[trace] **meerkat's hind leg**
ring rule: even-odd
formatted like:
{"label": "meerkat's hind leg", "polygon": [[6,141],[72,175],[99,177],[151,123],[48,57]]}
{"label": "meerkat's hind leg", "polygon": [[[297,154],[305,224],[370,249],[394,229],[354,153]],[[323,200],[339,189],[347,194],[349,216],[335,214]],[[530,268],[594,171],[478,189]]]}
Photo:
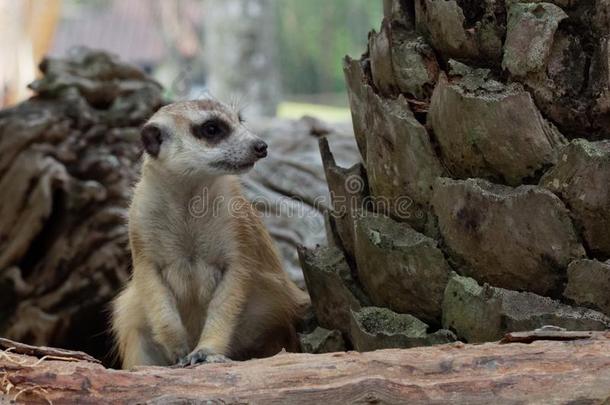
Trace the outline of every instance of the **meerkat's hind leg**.
{"label": "meerkat's hind leg", "polygon": [[113,303],[114,309],[113,323],[112,327],[116,338],[118,351],[122,361],[122,369],[128,369],[135,366],[146,365],[157,365],[168,364],[162,350],[151,338],[151,333],[148,329],[145,323],[145,315],[139,303],[134,303],[135,298],[135,294],[131,285],[121,293]]}
{"label": "meerkat's hind leg", "polygon": [[124,343],[124,355],[122,365],[123,369],[129,369],[135,366],[160,365],[164,364],[169,365],[163,355],[161,348],[156,348],[156,344],[149,339],[150,334],[146,335],[137,330],[131,330],[125,338]]}

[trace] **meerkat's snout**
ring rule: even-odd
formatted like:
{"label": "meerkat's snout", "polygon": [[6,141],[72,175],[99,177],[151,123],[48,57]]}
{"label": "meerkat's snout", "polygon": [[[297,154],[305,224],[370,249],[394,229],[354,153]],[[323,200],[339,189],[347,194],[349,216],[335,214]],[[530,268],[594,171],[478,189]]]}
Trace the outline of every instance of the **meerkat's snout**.
{"label": "meerkat's snout", "polygon": [[261,140],[258,140],[254,142],[252,147],[255,154],[258,158],[264,158],[266,157],[268,153],[267,152],[268,146],[265,142]]}
{"label": "meerkat's snout", "polygon": [[217,145],[215,151],[217,156],[210,162],[209,166],[218,174],[238,174],[243,173],[251,169],[258,160],[265,158],[268,154],[268,145],[261,139],[247,130],[242,128],[242,131],[238,131],[226,139],[224,143]]}

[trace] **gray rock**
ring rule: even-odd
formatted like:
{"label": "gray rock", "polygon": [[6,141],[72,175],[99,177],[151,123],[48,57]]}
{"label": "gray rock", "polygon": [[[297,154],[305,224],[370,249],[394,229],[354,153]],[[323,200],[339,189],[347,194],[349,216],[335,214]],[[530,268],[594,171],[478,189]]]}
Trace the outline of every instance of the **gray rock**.
{"label": "gray rock", "polygon": [[569,16],[560,7],[549,3],[513,3],[509,8],[507,31],[502,66],[516,76],[525,76],[529,73],[543,70],[546,66],[554,40],[554,36],[560,22]]}
{"label": "gray rock", "polygon": [[349,337],[350,321],[350,309],[358,310],[363,305],[368,305],[368,300],[352,278],[350,269],[342,252],[336,248],[330,248],[318,247],[314,249],[307,249],[301,246],[298,251],[305,280],[315,314],[320,326],[329,329],[338,329]]}
{"label": "gray rock", "polygon": [[338,330],[330,330],[318,327],[312,333],[299,335],[300,344],[302,352],[315,354],[339,352],[347,350],[341,332]]}
{"label": "gray rock", "polygon": [[573,141],[562,150],[559,161],[556,166],[545,174],[541,181],[542,185],[555,193],[569,206],[576,224],[581,230],[588,247],[592,253],[605,258],[610,258],[610,141],[590,142],[582,139],[578,139]]}
{"label": "gray rock", "polygon": [[515,185],[523,183],[525,179],[537,177],[542,170],[556,162],[556,147],[565,144],[565,139],[552,125],[544,119],[536,107],[529,93],[518,84],[504,85],[488,77],[489,71],[482,69],[469,69],[463,65],[459,72],[453,69],[453,73],[462,78],[453,77],[450,83],[443,75],[439,80],[432,97],[428,119],[440,146],[443,161],[454,176],[461,178],[480,177],[493,181]]}
{"label": "gray rock", "polygon": [[338,244],[350,258],[354,258],[354,215],[363,208],[365,199],[368,194],[367,176],[363,164],[357,164],[348,169],[340,167],[336,164],[327,139],[323,137],[319,139],[319,145],[327,182],[329,187],[332,207],[328,212],[331,232]]}
{"label": "gray rock", "polygon": [[413,316],[406,314],[398,314],[385,308],[365,307],[358,311],[351,311],[351,331],[354,348],[360,352],[394,348],[407,348],[421,346],[428,346],[448,343],[456,340],[455,334],[444,329],[431,334],[427,333],[428,325]]}
{"label": "gray rock", "polygon": [[576,234],[568,211],[559,199],[546,189],[535,186],[523,186],[516,188],[496,185],[480,179],[461,181],[440,178],[435,187],[433,202],[435,211],[438,216],[440,230],[447,248],[457,267],[461,267],[461,273],[471,276],[480,282],[485,282],[494,286],[517,290],[527,290],[543,295],[558,294],[568,265],[574,259],[584,257],[585,251]]}
{"label": "gray rock", "polygon": [[440,319],[443,294],[449,274],[450,268],[435,240],[415,231],[406,224],[396,222],[389,218],[364,212],[356,221],[355,245],[358,277],[371,300],[376,306],[384,306],[401,313],[409,313],[428,322],[438,323]]}
{"label": "gray rock", "polygon": [[508,332],[535,330],[546,325],[552,325],[564,328],[568,330],[604,330],[610,328],[610,318],[599,312],[584,308],[565,305],[551,299],[527,292],[519,292],[492,287],[488,285],[480,286],[474,279],[460,276],[454,273],[447,286],[443,306],[443,327],[455,331],[458,336],[470,343],[500,340]]}
{"label": "gray rock", "polygon": [[578,260],[571,263],[568,268],[568,281],[564,296],[579,305],[594,308],[610,316],[610,260],[604,263],[594,260]]}
{"label": "gray rock", "polygon": [[405,98],[401,95],[397,100],[383,99],[373,93],[369,99],[368,107],[370,111],[367,135],[367,172],[371,194],[375,203],[377,212],[390,216],[402,222],[407,222],[419,231],[425,231],[430,223],[429,210],[429,202],[435,180],[445,172],[435,153],[425,127],[416,120]]}

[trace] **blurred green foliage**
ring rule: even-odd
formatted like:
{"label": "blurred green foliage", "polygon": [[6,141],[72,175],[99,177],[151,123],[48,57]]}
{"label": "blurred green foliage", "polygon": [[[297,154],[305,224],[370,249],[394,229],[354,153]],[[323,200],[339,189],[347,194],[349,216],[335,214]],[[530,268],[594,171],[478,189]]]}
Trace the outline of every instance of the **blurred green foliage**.
{"label": "blurred green foliage", "polygon": [[367,34],[370,30],[379,26],[382,18],[382,2],[378,0],[277,0],[277,7],[279,50],[277,57],[282,77],[283,90],[285,94],[307,94],[343,92],[345,88],[342,66],[343,55],[359,56],[365,49],[367,41]]}

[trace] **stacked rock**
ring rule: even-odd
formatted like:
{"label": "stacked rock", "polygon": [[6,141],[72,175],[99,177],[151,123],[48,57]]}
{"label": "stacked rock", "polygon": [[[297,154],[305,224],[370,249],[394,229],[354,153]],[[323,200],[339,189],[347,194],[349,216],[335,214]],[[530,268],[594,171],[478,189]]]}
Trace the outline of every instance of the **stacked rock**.
{"label": "stacked rock", "polygon": [[326,139],[319,140],[333,204],[327,215],[329,246],[299,251],[318,326],[341,332],[348,348],[363,350],[436,344],[458,339],[472,343],[495,340],[512,331],[530,330],[551,325],[573,330],[602,330],[610,328],[610,61],[610,3],[600,0],[586,2],[497,0],[386,0],[381,30],[370,34],[367,52],[358,60],[346,57],[344,65],[355,134],[363,162],[347,170],[336,165]]}

